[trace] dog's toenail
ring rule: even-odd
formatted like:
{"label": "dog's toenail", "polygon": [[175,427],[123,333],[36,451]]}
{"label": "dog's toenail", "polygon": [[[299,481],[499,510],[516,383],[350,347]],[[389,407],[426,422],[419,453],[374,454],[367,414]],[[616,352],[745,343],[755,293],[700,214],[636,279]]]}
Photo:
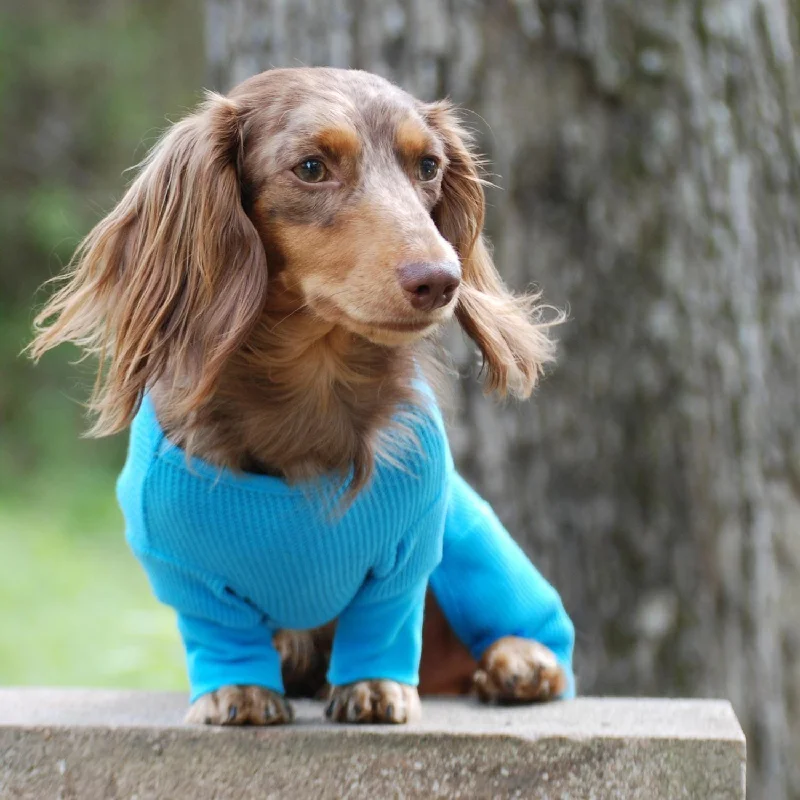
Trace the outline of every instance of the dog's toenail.
{"label": "dog's toenail", "polygon": [[236,719],[238,711],[237,706],[230,706],[228,713],[228,721],[232,721]]}
{"label": "dog's toenail", "polygon": [[213,721],[211,716],[206,716],[204,720],[204,724],[209,725],[210,725],[214,722]]}
{"label": "dog's toenail", "polygon": [[326,717],[330,718],[333,714],[334,707],[336,703],[336,699],[332,699],[328,705],[325,712],[326,716]]}
{"label": "dog's toenail", "polygon": [[394,717],[394,706],[391,702],[386,708],[385,716],[387,720],[392,720]]}

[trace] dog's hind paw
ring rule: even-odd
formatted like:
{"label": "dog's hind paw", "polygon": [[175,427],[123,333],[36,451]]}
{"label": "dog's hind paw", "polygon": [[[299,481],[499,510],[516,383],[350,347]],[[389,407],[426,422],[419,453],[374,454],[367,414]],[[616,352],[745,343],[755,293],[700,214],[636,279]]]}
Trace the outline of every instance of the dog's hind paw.
{"label": "dog's hind paw", "polygon": [[542,702],[556,698],[564,692],[567,686],[567,678],[553,653],[545,646],[535,641],[512,636],[499,639],[485,651],[473,678],[473,685],[479,699],[484,702],[511,703]]}
{"label": "dog's hind paw", "polygon": [[262,726],[289,723],[293,720],[293,711],[291,706],[282,695],[264,687],[252,685],[230,685],[201,696],[191,706],[185,718],[185,722],[191,724],[222,725],[257,725]]}

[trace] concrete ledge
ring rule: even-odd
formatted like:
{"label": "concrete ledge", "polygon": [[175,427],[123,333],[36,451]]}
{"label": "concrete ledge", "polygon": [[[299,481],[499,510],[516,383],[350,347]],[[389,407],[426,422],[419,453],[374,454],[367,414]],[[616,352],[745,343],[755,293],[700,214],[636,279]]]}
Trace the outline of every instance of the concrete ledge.
{"label": "concrete ledge", "polygon": [[186,696],[170,693],[26,689],[0,690],[0,797],[30,800],[150,800],[280,798],[324,800],[328,798],[543,798],[582,800],[611,798],[731,800],[744,798],[745,739],[729,703],[723,701],[603,699],[586,698],[537,707],[483,708],[467,700],[429,700],[423,703],[424,721],[411,727],[344,727],[323,723],[320,703],[295,703],[299,719],[294,726],[272,729],[193,728],[181,725]]}

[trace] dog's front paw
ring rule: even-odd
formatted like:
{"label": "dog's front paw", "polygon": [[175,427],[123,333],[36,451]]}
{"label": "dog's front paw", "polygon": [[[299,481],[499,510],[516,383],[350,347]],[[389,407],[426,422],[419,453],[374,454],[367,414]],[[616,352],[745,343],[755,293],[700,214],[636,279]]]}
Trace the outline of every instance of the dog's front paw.
{"label": "dog's front paw", "polygon": [[421,706],[418,692],[416,687],[387,680],[361,681],[347,685],[331,687],[328,704],[325,713],[327,718],[335,722],[356,723],[390,723],[397,724],[418,721],[421,716]]}
{"label": "dog's front paw", "polygon": [[264,687],[252,685],[230,685],[201,696],[191,706],[185,718],[185,722],[192,724],[221,725],[271,725],[288,723],[293,720],[293,711],[291,706],[282,695]]}
{"label": "dog's front paw", "polygon": [[563,693],[567,686],[567,678],[552,652],[545,646],[535,641],[517,637],[505,637],[498,640],[484,652],[478,670],[474,673],[473,683],[478,696],[484,702],[519,703],[551,700]]}

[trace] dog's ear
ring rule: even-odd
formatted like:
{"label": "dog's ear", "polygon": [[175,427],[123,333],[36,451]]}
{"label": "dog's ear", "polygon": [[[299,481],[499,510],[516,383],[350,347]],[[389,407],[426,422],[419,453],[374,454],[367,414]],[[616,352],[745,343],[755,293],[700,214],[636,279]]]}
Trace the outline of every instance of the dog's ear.
{"label": "dog's ear", "polygon": [[444,140],[447,162],[443,178],[442,197],[433,210],[432,216],[441,233],[455,248],[462,264],[462,282],[456,316],[464,330],[479,347],[484,360],[486,390],[503,396],[509,392],[519,397],[529,396],[542,372],[543,366],[554,357],[554,346],[548,335],[548,328],[560,320],[560,316],[548,322],[541,320],[542,307],[537,304],[538,295],[513,296],[503,284],[482,234],[485,212],[484,183],[480,173],[481,162],[472,150],[472,137],[461,125],[451,105],[445,101],[426,105],[426,119]]}
{"label": "dog's ear", "polygon": [[79,247],[68,272],[61,278],[65,283],[36,318],[37,336],[29,348],[34,358],[63,341],[72,341],[99,358],[100,367],[91,406],[98,416],[91,432],[99,436],[119,431],[130,422],[145,391],[160,377],[169,374],[176,412],[188,414],[207,398],[230,354],[243,343],[263,307],[267,283],[267,263],[261,240],[242,206],[238,168],[243,149],[240,110],[234,101],[211,93],[197,112],[173,126],[147,156],[138,176],[116,208],[92,230]]}

